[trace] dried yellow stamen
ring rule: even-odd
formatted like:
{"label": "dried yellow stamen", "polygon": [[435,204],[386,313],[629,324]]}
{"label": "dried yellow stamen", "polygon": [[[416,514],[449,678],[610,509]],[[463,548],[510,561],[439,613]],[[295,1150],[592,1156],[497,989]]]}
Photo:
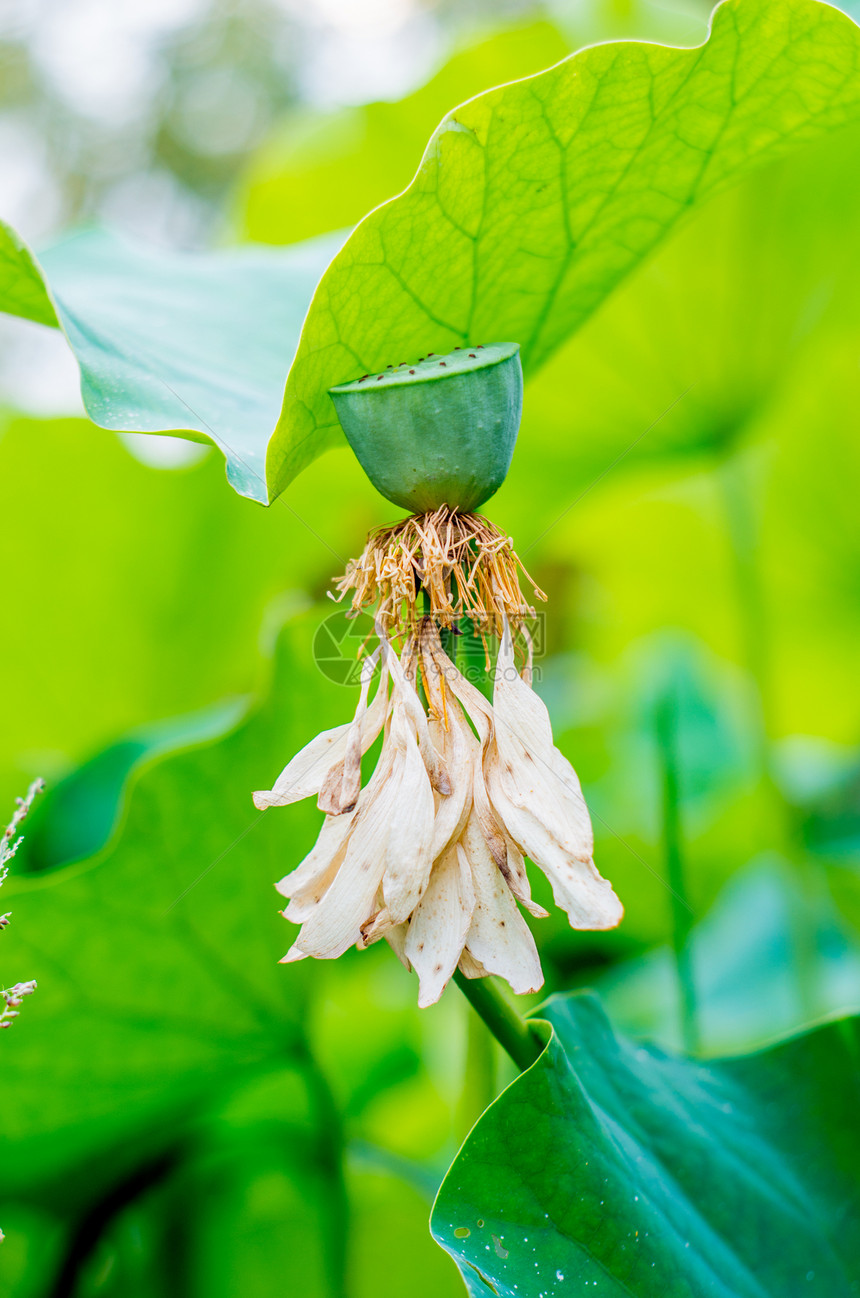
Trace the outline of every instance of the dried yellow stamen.
{"label": "dried yellow stamen", "polygon": [[[547,597],[534,583],[514,551],[512,540],[481,514],[459,512],[444,506],[431,513],[417,514],[371,532],[362,556],[349,564],[344,575],[335,582],[339,600],[352,590],[352,613],[378,604],[376,615],[388,634],[400,634],[413,628],[422,612],[427,614],[443,627],[450,627],[463,617],[471,618],[479,630],[501,636],[505,618],[515,627],[521,627],[525,618],[535,617],[535,610],[525,600],[520,586],[519,571],[527,578],[539,600]],[[417,611],[418,595],[425,591],[430,606]]]}

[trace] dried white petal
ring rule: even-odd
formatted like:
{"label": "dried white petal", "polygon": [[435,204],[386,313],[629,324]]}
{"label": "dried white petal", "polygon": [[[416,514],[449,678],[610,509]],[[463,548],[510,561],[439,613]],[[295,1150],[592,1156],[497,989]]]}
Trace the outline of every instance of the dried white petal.
{"label": "dried white petal", "polygon": [[442,656],[435,626],[433,632],[439,657],[431,651],[433,646],[429,635],[422,636],[422,670],[429,701],[434,714],[429,721],[430,734],[436,748],[442,753],[453,788],[449,796],[437,796],[432,849],[433,860],[439,858],[449,845],[459,837],[468,817],[471,800],[472,775],[476,765],[480,765],[480,747],[457,700],[451,692],[440,659],[451,668],[450,660]]}
{"label": "dried white petal", "polygon": [[356,943],[357,949],[365,949],[384,937],[395,928],[407,927],[406,921],[396,925],[387,907],[378,895],[372,916],[362,926],[360,940]]}
{"label": "dried white petal", "polygon": [[480,758],[475,765],[473,780],[473,802],[474,812],[491,856],[515,898],[535,917],[546,918],[549,913],[531,899],[530,886],[522,854],[518,847],[505,833],[493,811],[485,782]]}
{"label": "dried white petal", "polygon": [[318,808],[328,814],[338,815],[353,809],[357,801],[361,786],[362,733],[360,724],[352,723],[346,744],[346,749],[343,759],[330,769],[321,787],[318,799]]}
{"label": "dried white petal", "polygon": [[482,965],[472,956],[468,950],[464,948],[458,966],[460,970],[466,978],[473,979],[482,978],[491,976],[491,972]]}
{"label": "dried white petal", "polygon": [[283,964],[296,962],[303,959],[307,958],[308,953],[300,950],[295,943],[279,962]]}
{"label": "dried white petal", "polygon": [[361,675],[361,696],[346,739],[344,756],[328,772],[320,790],[318,804],[320,810],[337,815],[353,809],[358,799],[361,785],[361,758],[375,740],[383,726],[389,710],[387,661],[383,661],[380,674],[380,680],[373,702],[368,709],[367,698],[370,683],[381,652],[381,647],[363,663]]}
{"label": "dried white petal", "polygon": [[543,985],[543,977],[534,940],[506,883],[492,859],[476,819],[471,818],[457,849],[466,868],[470,869],[476,901],[465,945],[471,956],[487,970],[506,979],[516,993],[521,994],[538,990]]}
{"label": "dried white petal", "polygon": [[530,885],[522,852],[510,838],[506,838],[506,861],[499,868],[515,899],[535,918],[549,918],[549,912],[532,899]]}
{"label": "dried white petal", "polygon": [[409,927],[407,922],[387,930],[384,935],[387,942],[407,971],[411,972],[412,967],[405,952],[405,945]]}
{"label": "dried white petal", "polygon": [[301,951],[321,958],[335,958],[361,939],[361,927],[370,914],[385,868],[386,850],[399,793],[399,784],[392,755],[388,760],[381,760],[371,780],[360,796],[352,821],[342,862],[331,884],[301,929],[296,944]]}
{"label": "dried white petal", "polygon": [[[549,913],[531,899],[530,888],[522,853],[516,844],[508,837],[493,811],[485,782],[481,758],[474,765],[473,778],[473,800],[474,810],[491,855],[515,897],[533,916],[545,918]],[[445,657],[446,669],[443,675],[457,698],[467,709],[481,737],[481,749],[485,754],[490,747],[495,730],[493,709],[481,693]],[[436,634],[437,652],[442,653]]]}
{"label": "dried white petal", "polygon": [[275,806],[282,806],[319,794],[330,771],[345,759],[353,733],[353,726],[356,720],[360,728],[362,753],[366,752],[378,735],[385,721],[388,709],[387,676],[384,668],[373,704],[367,709],[367,698],[376,658],[376,653],[365,665],[362,675],[361,693],[354,721],[320,733],[291,760],[278,777],[271,790],[253,793],[254,804],[260,811]]}
{"label": "dried white petal", "polygon": [[396,656],[387,644],[383,641],[383,650],[387,652],[388,664],[397,694],[404,706],[415,729],[421,753],[432,784],[439,792],[446,795],[452,793],[452,785],[443,760],[432,743],[428,726],[428,720],[421,702],[412,684],[408,681]]}
{"label": "dried white petal", "polygon": [[318,793],[331,766],[342,758],[345,751],[350,726],[346,724],[320,733],[294,757],[277,778],[271,790],[254,791],[253,798],[255,807],[261,811],[274,806],[284,806]]}
{"label": "dried white petal", "polygon": [[338,817],[327,817],[314,847],[296,871],[277,885],[278,891],[290,897],[289,903],[282,913],[292,923],[303,924],[311,915],[336,877],[345,857],[352,820],[351,814]]}
{"label": "dried white petal", "polygon": [[412,918],[406,937],[404,951],[406,957],[419,976],[419,1007],[425,1007],[438,1001],[459,962],[470,927],[476,899],[469,866],[463,854],[454,846],[434,866],[428,887]]}
{"label": "dried white petal", "polygon": [[[420,1006],[436,1002],[458,966],[468,978],[499,974],[519,993],[537,991],[543,980],[534,940],[516,902],[538,917],[547,913],[531,899],[524,852],[549,876],[556,900],[577,927],[608,928],[620,919],[621,905],[591,861],[591,824],[575,772],[554,746],[547,709],[516,670],[511,634],[505,623],[492,706],[459,671],[443,651],[437,628],[427,619],[397,657],[384,635],[380,638],[381,680],[372,704],[367,706],[373,660],[364,666],[360,699],[352,723],[318,737],[287,767],[271,793],[256,795],[257,805],[274,805],[316,792],[327,815],[313,850],[277,887],[291,901],[283,914],[302,928],[285,961],[339,956],[351,945],[363,948],[384,936],[403,964],[418,973]],[[361,755],[384,726],[382,754],[367,787],[360,791]],[[430,710],[428,716],[416,689],[418,663]]]}
{"label": "dried white petal", "polygon": [[390,743],[397,746],[399,785],[394,813],[391,820],[385,854],[382,888],[384,900],[392,924],[396,925],[408,919],[420,900],[427,886],[433,861],[431,853],[435,810],[433,794],[428,773],[419,750],[417,737],[411,723],[412,717],[400,712],[399,699],[392,722]]}
{"label": "dried white petal", "polygon": [[[495,738],[501,761],[502,775],[513,801],[522,806],[530,806],[538,816],[545,812],[558,822],[565,838],[565,846],[573,855],[587,861],[593,854],[593,832],[578,778],[571,765],[555,747],[548,713],[542,701],[522,679],[516,669],[510,630],[506,622],[496,666],[494,692]],[[532,800],[535,793],[542,800],[539,808]]]}
{"label": "dried white petal", "polygon": [[623,909],[609,882],[601,877],[591,858],[585,860],[569,851],[564,819],[547,812],[550,804],[544,789],[542,798],[535,795],[533,805],[541,807],[537,814],[513,801],[508,792],[511,783],[502,779],[499,770],[499,760],[495,744],[491,744],[486,767],[487,782],[494,809],[504,824],[507,832],[516,844],[547,876],[551,884],[556,904],[568,914],[572,927],[584,929],[604,929],[616,926],[623,915]]}
{"label": "dried white petal", "polygon": [[487,745],[494,731],[494,719],[493,708],[480,691],[459,672],[451,663],[446,675],[452,691],[459,700],[478,733],[483,748]]}
{"label": "dried white petal", "polygon": [[612,928],[620,921],[624,911],[610,884],[599,875],[591,858],[593,836],[587,809],[574,770],[552,743],[551,727],[544,705],[515,672],[510,632],[506,626],[496,670],[495,707],[496,728],[487,750],[484,767],[486,781],[493,808],[511,839],[549,877],[556,903],[567,912],[573,927],[588,929]]}

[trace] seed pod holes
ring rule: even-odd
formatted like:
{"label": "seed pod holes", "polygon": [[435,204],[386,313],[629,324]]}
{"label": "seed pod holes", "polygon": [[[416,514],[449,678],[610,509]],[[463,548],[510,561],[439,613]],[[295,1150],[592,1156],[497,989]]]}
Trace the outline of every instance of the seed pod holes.
{"label": "seed pod holes", "polygon": [[330,389],[338,418],[351,447],[374,486],[391,502],[415,512],[432,511],[443,505],[465,512],[474,510],[496,492],[508,472],[516,440],[522,409],[522,371],[517,343],[497,343],[458,348],[445,355],[430,353],[419,361],[391,366]]}

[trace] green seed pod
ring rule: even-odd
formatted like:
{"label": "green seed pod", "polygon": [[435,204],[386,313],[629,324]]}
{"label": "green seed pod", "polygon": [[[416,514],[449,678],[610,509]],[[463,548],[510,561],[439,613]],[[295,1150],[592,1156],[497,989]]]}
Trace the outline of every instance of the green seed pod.
{"label": "green seed pod", "polygon": [[431,511],[443,505],[465,512],[474,510],[493,495],[507,476],[521,418],[523,382],[518,343],[497,344],[458,348],[446,355],[429,355],[412,365],[404,363],[329,390],[347,440],[375,488],[391,502],[417,513]]}

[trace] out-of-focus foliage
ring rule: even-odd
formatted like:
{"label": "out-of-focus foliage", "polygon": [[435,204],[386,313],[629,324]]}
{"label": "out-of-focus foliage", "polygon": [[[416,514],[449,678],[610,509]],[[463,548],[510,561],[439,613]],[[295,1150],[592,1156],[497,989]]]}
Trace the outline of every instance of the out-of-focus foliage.
{"label": "out-of-focus foliage", "polygon": [[[246,694],[258,683],[261,650],[265,653],[283,599],[311,600],[322,593],[374,519],[375,494],[358,467],[342,456],[335,476],[323,462],[306,502],[280,503],[268,512],[252,507],[225,487],[222,463],[213,456],[185,469],[161,471],[140,464],[111,433],[97,433],[82,420],[43,422],[7,418],[0,436],[0,566],[8,578],[10,606],[0,641],[3,683],[0,797],[6,804],[39,772],[52,784],[95,751],[149,723],[194,712],[228,696]],[[327,500],[322,516],[316,501]]]}
{"label": "out-of-focus foliage", "polygon": [[275,118],[298,98],[297,70],[306,49],[307,31],[280,6],[265,0],[137,6],[130,4],[112,20],[96,8],[72,1],[57,11],[21,4],[0,16],[0,133],[19,170],[22,153],[29,145],[31,171],[42,172],[37,189],[30,178],[30,216],[42,234],[52,226],[71,225],[108,214],[138,227],[148,219],[156,229],[185,241],[197,239],[219,216],[219,204],[250,148],[262,140]]}
{"label": "out-of-focus foliage", "polygon": [[290,243],[356,224],[367,212],[405,188],[412,179],[426,143],[441,119],[454,106],[493,86],[536,73],[567,56],[571,48],[565,36],[551,23],[543,22],[502,31],[454,56],[430,81],[404,100],[394,103],[385,101],[340,110],[337,114],[295,113],[284,122],[280,131],[257,155],[240,191],[242,229],[248,238],[263,242]]}
{"label": "out-of-focus foliage", "polygon": [[[860,934],[837,913],[825,879],[818,870],[792,868],[791,863],[767,853],[733,876],[714,905],[693,929],[689,944],[696,996],[696,1022],[699,1044],[707,1054],[758,1048],[795,1029],[798,1024],[850,1009],[860,1013]],[[611,969],[595,983],[613,1024],[629,1033],[647,1037],[675,1050],[682,1048],[682,1016],[676,967],[668,945]]]}

